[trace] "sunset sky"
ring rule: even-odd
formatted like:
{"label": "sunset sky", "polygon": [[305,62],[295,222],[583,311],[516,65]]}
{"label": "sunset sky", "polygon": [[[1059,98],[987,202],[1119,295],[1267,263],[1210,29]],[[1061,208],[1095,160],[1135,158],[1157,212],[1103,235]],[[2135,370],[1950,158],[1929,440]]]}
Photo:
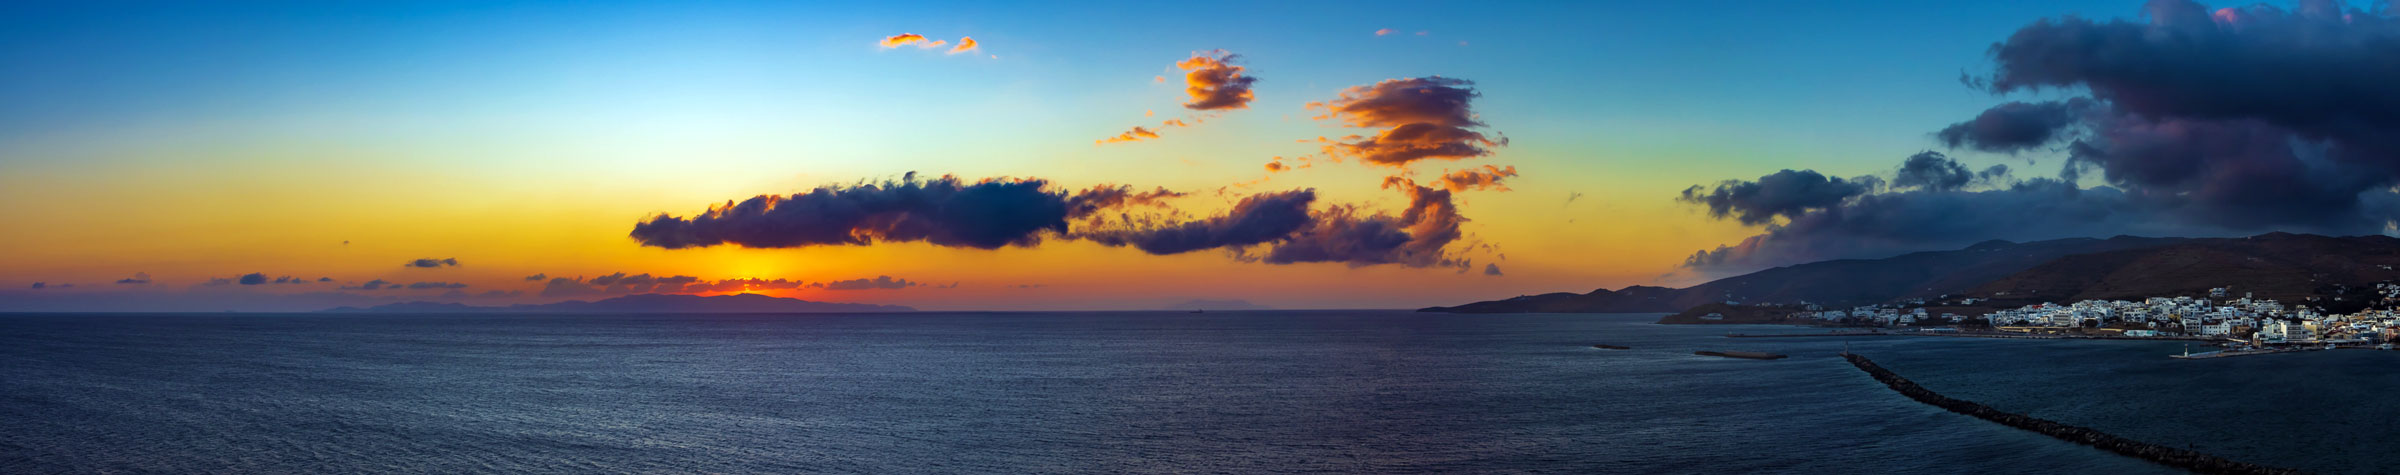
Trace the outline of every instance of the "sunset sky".
{"label": "sunset sky", "polygon": [[[815,300],[901,304],[929,310],[1150,309],[1194,299],[1239,299],[1281,308],[1400,308],[1638,284],[1685,285],[1774,265],[1957,247],[1977,241],[2114,235],[2236,235],[2275,230],[2357,234],[2387,229],[2398,146],[2354,130],[2389,131],[2396,119],[2302,96],[2313,90],[2396,111],[2389,54],[2344,55],[2346,45],[2395,39],[2391,4],[2278,4],[2270,9],[2112,0],[2083,2],[1601,2],[1316,4],[1312,2],[1092,4],[691,2],[296,2],[280,4],[13,2],[0,9],[0,215],[0,310],[302,310],[420,300],[496,305],[645,292],[753,292]],[[1872,235],[1803,235],[1819,223],[1902,201],[2045,215],[1980,227],[1899,219],[1865,222]],[[1999,144],[2008,113],[2074,114],[2090,148],[2069,167],[2072,137]],[[1743,185],[1772,191],[1786,168],[1860,190],[1777,208],[1746,200]],[[2062,42],[2119,38],[2162,53],[2065,65],[2038,62],[2106,48]],[[2066,210],[2000,195],[2065,183],[2077,200],[2128,199]],[[853,216],[836,212],[894,194],[895,185],[956,194]],[[697,214],[762,195],[776,196],[781,210],[699,224]],[[2216,107],[2159,107],[2160,97],[2225,97],[2218,80],[2262,95]],[[1129,192],[1170,192],[1075,212],[1102,185]],[[2110,75],[2107,61],[2153,61],[2143,67],[2185,73]],[[1971,172],[1939,186],[1903,163]],[[2227,140],[2264,138],[2266,152],[2229,158]],[[2385,65],[2309,77],[2311,65],[2361,61]],[[1263,213],[1288,205],[1291,229]],[[1981,211],[1943,213],[1951,221],[1983,220]],[[2167,177],[2142,166],[2197,171]],[[1445,187],[1445,173],[1479,171]]]}

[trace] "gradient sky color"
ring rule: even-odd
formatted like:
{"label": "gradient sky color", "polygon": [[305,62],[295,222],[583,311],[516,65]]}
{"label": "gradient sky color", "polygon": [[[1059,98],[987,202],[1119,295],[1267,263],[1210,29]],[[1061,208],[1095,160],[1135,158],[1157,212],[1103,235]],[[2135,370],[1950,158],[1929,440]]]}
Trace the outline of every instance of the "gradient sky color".
{"label": "gradient sky color", "polygon": [[[51,302],[63,295],[129,294],[124,309],[296,310],[400,300],[461,300],[479,304],[547,301],[526,275],[591,276],[619,273],[822,281],[889,276],[930,284],[894,290],[797,289],[770,293],[819,300],[907,304],[926,309],[1146,309],[1191,299],[1240,299],[1283,308],[1417,307],[1523,294],[1699,280],[1676,269],[1688,254],[1757,233],[1674,200],[1686,186],[1804,166],[1843,176],[1888,172],[1900,157],[1936,147],[1930,132],[1989,107],[1996,98],[1960,84],[1962,72],[1989,70],[1986,49],[2029,21],[2070,14],[2110,19],[2138,15],[2139,2],[1887,2],[1326,3],[1104,4],[681,2],[247,2],[15,2],[0,7],[0,173],[0,301]],[[726,200],[906,174],[1038,177],[1072,188],[1112,183],[1200,192],[1182,203],[1198,211],[1222,209],[1240,193],[1314,187],[1328,200],[1390,210],[1406,202],[1374,184],[1393,170],[1348,163],[1268,175],[1260,164],[1317,150],[1301,140],[1352,133],[1303,108],[1349,87],[1432,74],[1475,81],[1477,115],[1512,143],[1479,161],[1416,165],[1420,178],[1481,163],[1518,167],[1509,191],[1460,194],[1473,239],[1498,246],[1500,276],[1423,267],[1247,263],[1213,252],[1160,256],[1072,241],[990,251],[906,243],[860,247],[663,249],[639,246],[625,235],[634,221],[658,212],[687,214]],[[1176,60],[1215,49],[1239,54],[1258,81],[1251,105],[1147,142],[1094,145],[1128,126],[1187,115]],[[981,42],[969,55],[877,46],[877,39],[904,32]],[[465,283],[464,298],[433,289],[352,295],[335,287],[377,281]],[[337,282],[273,289],[206,284],[252,272]],[[457,258],[460,266],[402,267],[415,258]],[[142,272],[152,284],[112,284]]]}

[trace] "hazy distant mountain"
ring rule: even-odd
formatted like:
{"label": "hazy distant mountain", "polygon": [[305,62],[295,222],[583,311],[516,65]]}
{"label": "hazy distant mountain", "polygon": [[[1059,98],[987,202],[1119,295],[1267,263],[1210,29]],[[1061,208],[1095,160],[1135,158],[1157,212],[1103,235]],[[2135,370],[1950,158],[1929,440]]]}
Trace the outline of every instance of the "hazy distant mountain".
{"label": "hazy distant mountain", "polygon": [[1515,313],[1538,312],[1593,313],[1675,312],[1710,303],[1795,303],[1803,301],[1833,306],[1880,303],[1902,298],[1962,294],[1983,284],[2064,256],[2154,247],[2183,242],[2189,239],[2120,236],[2108,239],[2075,238],[2025,243],[1992,240],[1959,250],[1921,252],[1880,259],[1843,259],[1780,267],[1723,279],[1681,289],[1637,285],[1614,291],[1602,289],[1585,294],[1559,293],[1526,296],[1447,307],[1429,307],[1421,311],[1468,313]]}
{"label": "hazy distant mountain", "polygon": [[1268,310],[1273,308],[1238,299],[1195,299],[1164,307],[1165,310]]}
{"label": "hazy distant mountain", "polygon": [[507,306],[473,306],[455,303],[417,302],[397,303],[364,308],[344,307],[326,310],[330,312],[394,313],[821,313],[844,312],[907,312],[915,309],[903,306],[851,303],[820,302],[753,294],[706,296],[674,294],[638,294],[587,302],[576,300],[545,304],[522,304]]}

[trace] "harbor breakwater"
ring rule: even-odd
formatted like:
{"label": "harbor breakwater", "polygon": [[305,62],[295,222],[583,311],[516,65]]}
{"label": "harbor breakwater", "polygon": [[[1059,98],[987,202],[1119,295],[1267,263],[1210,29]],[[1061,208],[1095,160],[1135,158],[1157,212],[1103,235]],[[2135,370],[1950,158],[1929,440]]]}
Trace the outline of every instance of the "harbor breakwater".
{"label": "harbor breakwater", "polygon": [[1854,365],[1894,390],[1914,400],[1950,411],[1974,417],[2135,458],[2199,473],[2218,474],[2296,474],[2300,471],[2231,460],[2190,450],[2162,446],[2124,438],[2093,429],[1997,410],[1975,402],[1951,398],[1934,392],[1888,370],[1860,355],[1844,352],[1844,357]]}

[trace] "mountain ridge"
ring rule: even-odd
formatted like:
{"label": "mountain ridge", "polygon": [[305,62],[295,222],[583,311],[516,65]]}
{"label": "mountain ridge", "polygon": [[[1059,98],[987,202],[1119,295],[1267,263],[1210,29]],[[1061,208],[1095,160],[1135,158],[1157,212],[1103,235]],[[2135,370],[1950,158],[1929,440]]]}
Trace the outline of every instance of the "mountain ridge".
{"label": "mountain ridge", "polygon": [[1678,289],[1637,285],[1618,290],[1598,289],[1586,294],[1552,293],[1442,307],[1427,307],[1419,311],[1462,313],[1643,313],[1676,312],[1711,303],[1807,302],[1830,306],[1847,306],[1886,302],[1903,298],[1926,298],[1962,293],[1984,283],[2068,255],[2154,247],[2194,239],[2117,236],[2108,239],[2074,238],[2019,243],[1997,240],[1981,242],[1958,250],[1914,252],[1880,259],[1838,259],[1771,268]]}
{"label": "mountain ridge", "polygon": [[1634,285],[1618,291],[1602,289],[1585,294],[1551,293],[1419,310],[1427,312],[1480,313],[1681,313],[1710,305],[1731,306],[1811,303],[1833,308],[1947,296],[1976,298],[1983,308],[2003,308],[2038,303],[2101,299],[2134,299],[2158,296],[2205,296],[2211,288],[2229,288],[2234,298],[2245,295],[2335,310],[2363,307],[2368,299],[2361,288],[2400,278],[2400,238],[2376,235],[2339,237],[2276,232],[2245,237],[2215,238],[2160,238],[2121,236],[2106,239],[2076,238],[2029,242],[1987,241],[1956,250],[1919,252],[1879,259],[1840,259],[1773,268],[1678,289]]}

